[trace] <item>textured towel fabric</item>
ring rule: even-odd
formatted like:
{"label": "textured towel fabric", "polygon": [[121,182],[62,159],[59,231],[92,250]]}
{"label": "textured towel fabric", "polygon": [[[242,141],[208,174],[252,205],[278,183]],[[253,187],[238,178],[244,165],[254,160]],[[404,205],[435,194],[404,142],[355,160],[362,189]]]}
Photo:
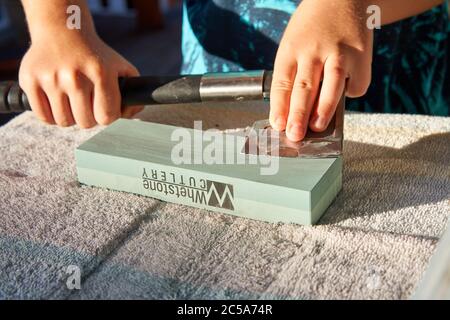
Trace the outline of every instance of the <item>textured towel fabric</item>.
{"label": "textured towel fabric", "polygon": [[[424,271],[450,214],[450,119],[424,116],[351,114],[346,115],[344,189],[316,227],[264,223],[161,202],[150,198],[77,185],[73,149],[101,129],[82,131],[75,128],[64,129],[42,125],[29,113],[25,113],[0,129],[0,298],[201,298],[282,298],[305,299],[362,298],[405,299],[412,294]],[[230,129],[247,126],[254,120],[264,118],[266,110],[231,109],[221,106],[214,109],[172,106],[151,108],[140,115],[140,119],[191,127],[193,120],[204,119],[204,128]],[[70,265],[79,266],[82,278],[81,290],[68,290],[66,282]]]}

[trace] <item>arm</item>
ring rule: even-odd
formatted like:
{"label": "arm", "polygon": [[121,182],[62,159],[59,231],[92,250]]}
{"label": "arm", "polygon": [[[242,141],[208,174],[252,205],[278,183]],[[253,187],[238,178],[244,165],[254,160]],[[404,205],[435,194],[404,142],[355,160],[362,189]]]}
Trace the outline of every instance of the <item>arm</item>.
{"label": "arm", "polygon": [[373,31],[367,28],[367,9],[370,4],[380,5],[382,24],[388,24],[425,11],[443,2],[442,0],[303,0],[291,19],[280,44],[275,63],[274,74],[271,95],[271,105],[270,120],[273,127],[278,130],[286,130],[287,137],[294,141],[302,140],[308,127],[319,132],[325,130],[331,120],[344,89],[348,97],[358,97],[364,95],[370,85],[373,42]]}
{"label": "arm", "polygon": [[[20,85],[26,93],[32,108],[37,117],[46,123],[64,126],[70,126],[76,123],[81,127],[88,128],[98,124],[108,124],[122,116],[130,116],[141,109],[136,108],[126,109],[125,114],[121,114],[118,76],[133,76],[138,75],[138,71],[127,61],[103,42],[97,35],[92,18],[85,0],[22,0],[28,22],[31,38],[31,45],[22,62],[19,74]],[[71,5],[77,5],[81,10],[81,29],[68,29],[67,24],[68,17],[67,8]]]}

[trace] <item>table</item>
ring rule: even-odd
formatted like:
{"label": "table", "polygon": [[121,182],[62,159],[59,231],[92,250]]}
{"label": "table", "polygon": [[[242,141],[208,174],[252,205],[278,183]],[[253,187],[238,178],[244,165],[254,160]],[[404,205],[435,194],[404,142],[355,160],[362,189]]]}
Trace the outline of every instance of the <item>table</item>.
{"label": "table", "polygon": [[[316,227],[265,223],[213,213],[129,194],[81,186],[77,183],[74,156],[74,148],[97,132],[100,128],[84,131],[74,128],[56,128],[42,125],[29,113],[24,113],[0,129],[0,298],[43,298],[66,299],[89,298],[216,298],[407,299],[413,294],[445,229],[450,213],[450,147],[450,118],[411,115],[347,114],[345,127],[344,174],[344,189]],[[266,116],[266,110],[231,109],[224,106],[212,109],[193,107],[184,107],[151,107],[139,115],[140,119],[181,126],[192,126],[192,120],[204,119],[203,128],[230,129],[244,127]],[[67,283],[76,268],[81,272],[80,291]]]}

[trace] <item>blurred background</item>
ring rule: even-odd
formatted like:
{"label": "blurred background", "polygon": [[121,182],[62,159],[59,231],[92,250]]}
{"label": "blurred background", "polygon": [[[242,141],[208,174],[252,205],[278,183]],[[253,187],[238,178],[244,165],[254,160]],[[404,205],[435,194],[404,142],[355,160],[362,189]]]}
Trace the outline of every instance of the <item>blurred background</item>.
{"label": "blurred background", "polygon": [[[87,0],[94,18],[97,30],[102,39],[135,65],[142,74],[162,75],[179,73],[181,64],[181,34],[182,0]],[[20,62],[28,47],[30,42],[25,18],[20,0],[0,0],[0,81],[17,79]],[[16,115],[0,115],[0,127]]]}

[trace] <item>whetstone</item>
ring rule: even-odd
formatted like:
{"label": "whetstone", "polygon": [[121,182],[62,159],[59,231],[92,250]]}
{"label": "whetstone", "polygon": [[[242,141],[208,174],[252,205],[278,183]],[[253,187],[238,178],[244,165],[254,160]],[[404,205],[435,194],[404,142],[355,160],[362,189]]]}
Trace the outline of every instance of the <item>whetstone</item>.
{"label": "whetstone", "polygon": [[[127,192],[155,198],[165,201],[258,220],[309,225],[316,223],[335,198],[342,187],[342,161],[341,157],[320,159],[279,158],[279,171],[274,175],[261,175],[261,164],[250,164],[250,160],[242,164],[189,164],[175,165],[171,159],[172,149],[179,143],[170,139],[176,127],[147,122],[120,119],[81,145],[76,151],[77,170],[79,182],[86,185]],[[234,137],[237,145],[224,145],[224,153],[233,152],[245,144],[245,137]],[[255,155],[243,155],[247,160]],[[193,136],[195,129],[187,129]]]}

